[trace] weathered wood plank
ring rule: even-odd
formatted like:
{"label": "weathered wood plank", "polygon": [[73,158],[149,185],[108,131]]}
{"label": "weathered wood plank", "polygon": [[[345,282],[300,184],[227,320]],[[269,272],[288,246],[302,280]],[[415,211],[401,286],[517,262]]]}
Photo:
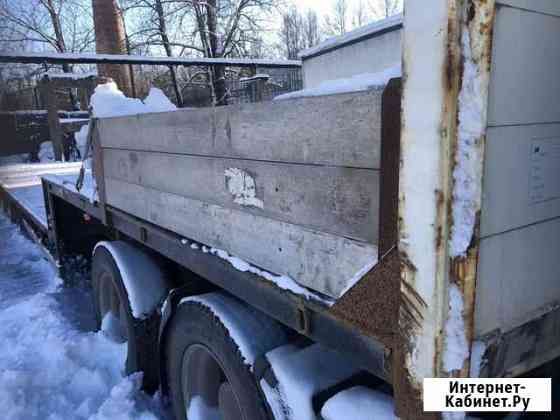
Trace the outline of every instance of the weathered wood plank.
{"label": "weathered wood plank", "polygon": [[382,88],[373,91],[308,98],[303,98],[267,103],[235,105],[225,107],[183,110],[173,112],[120,117],[100,120],[99,127],[103,147],[125,149],[270,161],[380,169],[381,105]]}
{"label": "weathered wood plank", "polygon": [[329,234],[317,232],[294,225],[255,215],[140,186],[106,178],[105,183],[107,203],[130,214],[197,241],[226,251],[271,272],[289,276],[303,285],[335,298],[339,297],[351,282],[354,276],[365,266],[373,264],[377,259],[377,247]]}
{"label": "weathered wood plank", "polygon": [[373,243],[377,241],[379,205],[379,172],[374,170],[287,164],[158,153],[103,149],[105,177],[148,187],[160,191],[167,192],[299,225],[322,231]]}

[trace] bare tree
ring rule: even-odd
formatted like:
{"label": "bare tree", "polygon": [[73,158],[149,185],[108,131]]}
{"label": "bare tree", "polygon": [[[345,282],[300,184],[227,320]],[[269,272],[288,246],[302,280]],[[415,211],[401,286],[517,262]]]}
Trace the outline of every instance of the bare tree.
{"label": "bare tree", "polygon": [[[24,47],[42,44],[46,45],[60,53],[82,51],[90,46],[93,40],[91,24],[88,18],[91,16],[83,0],[31,0],[23,2],[16,0],[0,0],[0,13],[1,25],[7,35],[0,38],[0,44],[16,44]],[[72,71],[72,65],[64,64],[61,69],[67,73]],[[73,105],[76,105],[76,100],[70,91],[70,99]]]}
{"label": "bare tree", "polygon": [[[97,53],[112,54],[127,54],[126,39],[123,20],[119,6],[116,0],[92,0],[96,46]],[[112,78],[123,92],[129,96],[132,96],[132,83],[130,70],[128,66],[109,64],[98,64],[98,71],[100,75]]]}
{"label": "bare tree", "polygon": [[318,17],[316,12],[311,9],[307,11],[305,18],[304,26],[305,30],[305,47],[308,48],[312,47],[319,43],[321,39],[320,29]]}
{"label": "bare tree", "polygon": [[[167,57],[174,57],[174,47],[179,45],[172,37],[170,28],[173,24],[173,20],[174,16],[177,12],[177,2],[166,0],[129,0],[123,2],[123,11],[127,13],[134,13],[137,17],[141,17],[142,26],[132,34],[127,34],[129,38],[135,38],[135,49],[142,46],[155,47],[161,47]],[[171,82],[179,108],[183,105],[183,100],[180,88],[178,82],[177,73],[174,66],[169,66],[169,71]],[[194,49],[195,47],[185,44],[180,45]],[[129,49],[132,49],[132,45],[129,45]]]}
{"label": "bare tree", "polygon": [[[187,12],[194,16],[196,27],[196,32],[203,52],[206,57],[214,58],[244,55],[248,50],[246,43],[259,42],[260,37],[256,36],[262,28],[263,15],[273,9],[279,0],[183,0]],[[214,103],[222,105],[227,103],[227,96],[225,80],[225,69],[221,66],[213,66],[208,73],[213,93]]]}
{"label": "bare tree", "polygon": [[302,15],[294,5],[288,11],[283,14],[282,21],[282,25],[280,30],[281,48],[283,53],[289,59],[296,59],[300,50],[314,46],[320,41],[319,27],[317,15],[314,11],[310,10]]}
{"label": "bare tree", "polygon": [[358,0],[354,8],[353,12],[352,23],[353,27],[360,27],[366,24],[370,19],[366,2],[363,0]]}
{"label": "bare tree", "polygon": [[332,13],[325,17],[325,27],[327,32],[331,35],[341,35],[347,32],[348,28],[349,8],[348,0],[335,0],[333,4]]}
{"label": "bare tree", "polygon": [[370,0],[370,9],[375,18],[379,19],[383,19],[394,15],[402,12],[403,8],[403,0]]}

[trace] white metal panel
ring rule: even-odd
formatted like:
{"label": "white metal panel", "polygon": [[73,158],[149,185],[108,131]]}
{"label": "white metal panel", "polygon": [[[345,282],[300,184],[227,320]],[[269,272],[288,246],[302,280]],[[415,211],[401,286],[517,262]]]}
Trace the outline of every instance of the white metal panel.
{"label": "white metal panel", "polygon": [[560,122],[560,79],[559,75],[560,63],[560,18],[509,7],[500,7],[496,16],[489,109],[489,125],[528,124],[535,123]]}
{"label": "white metal panel", "polygon": [[507,331],[539,315],[546,310],[549,305],[560,302],[560,218],[521,229],[481,240],[479,269],[478,273],[475,318],[475,331],[477,336],[487,334],[497,329]]}
{"label": "white metal panel", "polygon": [[560,2],[557,0],[500,0],[496,3],[500,4],[539,12],[544,13],[560,16]]}
{"label": "white metal panel", "polygon": [[486,161],[483,186],[483,202],[481,222],[481,235],[484,237],[549,219],[560,215],[560,124],[545,125],[498,127],[488,129],[486,152]]}

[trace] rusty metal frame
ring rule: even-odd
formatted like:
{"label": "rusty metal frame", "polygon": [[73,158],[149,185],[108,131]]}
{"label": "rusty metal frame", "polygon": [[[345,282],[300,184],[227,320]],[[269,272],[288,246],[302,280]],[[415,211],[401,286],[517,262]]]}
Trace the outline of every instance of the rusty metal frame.
{"label": "rusty metal frame", "polygon": [[[486,121],[495,4],[495,0],[436,0],[432,6],[433,16],[427,17],[413,11],[421,6],[409,0],[405,5],[404,46],[403,50],[404,80],[401,156],[401,177],[399,199],[399,248],[401,260],[401,302],[399,318],[399,334],[402,351],[395,353],[393,363],[396,377],[400,378],[395,387],[398,416],[408,419],[439,418],[439,413],[424,413],[422,409],[422,381],[423,377],[468,376],[471,356],[466,357],[461,369],[447,372],[443,365],[445,346],[445,324],[449,310],[449,291],[453,283],[457,286],[463,296],[465,333],[469,349],[473,338],[474,305],[478,259],[479,230],[477,222],[469,245],[462,255],[454,257],[449,250],[454,226],[453,207],[457,199],[454,195],[454,171],[459,160],[459,98],[463,85],[464,67],[466,56],[474,63],[479,77],[484,107],[481,118]],[[441,70],[433,76],[430,86],[435,113],[427,116],[432,125],[421,126],[419,110],[412,107],[413,101],[422,96],[417,87],[420,82],[418,72],[421,66]],[[415,191],[413,185],[420,172],[414,161],[424,140],[429,169],[423,180],[425,190]],[[423,47],[437,50],[429,57],[420,57],[421,51],[412,51],[407,41],[408,37],[416,39],[421,25],[434,39],[415,40],[415,48],[424,41]],[[478,163],[482,168],[485,134],[476,141]],[[479,221],[481,197],[474,197],[476,220]],[[481,174],[474,182],[483,183]],[[461,42],[470,38],[470,42]]]}

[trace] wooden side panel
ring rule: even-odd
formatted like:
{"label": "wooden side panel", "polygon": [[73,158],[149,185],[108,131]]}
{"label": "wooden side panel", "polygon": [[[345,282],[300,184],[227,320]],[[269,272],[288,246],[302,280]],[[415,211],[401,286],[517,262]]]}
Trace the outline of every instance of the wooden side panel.
{"label": "wooden side panel", "polygon": [[[360,240],[375,243],[377,239],[379,202],[379,172],[373,170],[287,164],[181,155],[173,154],[104,149],[105,177],[226,207],[241,210],[258,216],[262,216]],[[248,193],[254,196],[254,201],[237,195],[230,171],[237,171],[238,175],[246,177],[243,181]]]}
{"label": "wooden side panel", "polygon": [[377,260],[377,247],[332,235],[313,231],[294,225],[270,219],[185,197],[111,179],[106,179],[106,191],[107,203],[130,214],[210,246],[227,250],[232,254],[274,273],[290,276],[301,284],[315,290],[320,290],[332,297],[338,298],[347,287],[354,275]]}
{"label": "wooden side panel", "polygon": [[401,79],[394,79],[389,82],[383,95],[382,114],[383,119],[381,153],[382,158],[380,180],[380,187],[379,244],[379,260],[396,245],[398,240],[398,211],[399,189],[400,146],[401,124],[401,108],[402,86]]}
{"label": "wooden side panel", "polygon": [[382,89],[371,91],[310,98],[304,98],[266,103],[239,105],[206,109],[198,109],[106,119],[101,119],[99,123],[102,147],[124,149],[257,160],[376,169],[380,168],[381,106]]}

